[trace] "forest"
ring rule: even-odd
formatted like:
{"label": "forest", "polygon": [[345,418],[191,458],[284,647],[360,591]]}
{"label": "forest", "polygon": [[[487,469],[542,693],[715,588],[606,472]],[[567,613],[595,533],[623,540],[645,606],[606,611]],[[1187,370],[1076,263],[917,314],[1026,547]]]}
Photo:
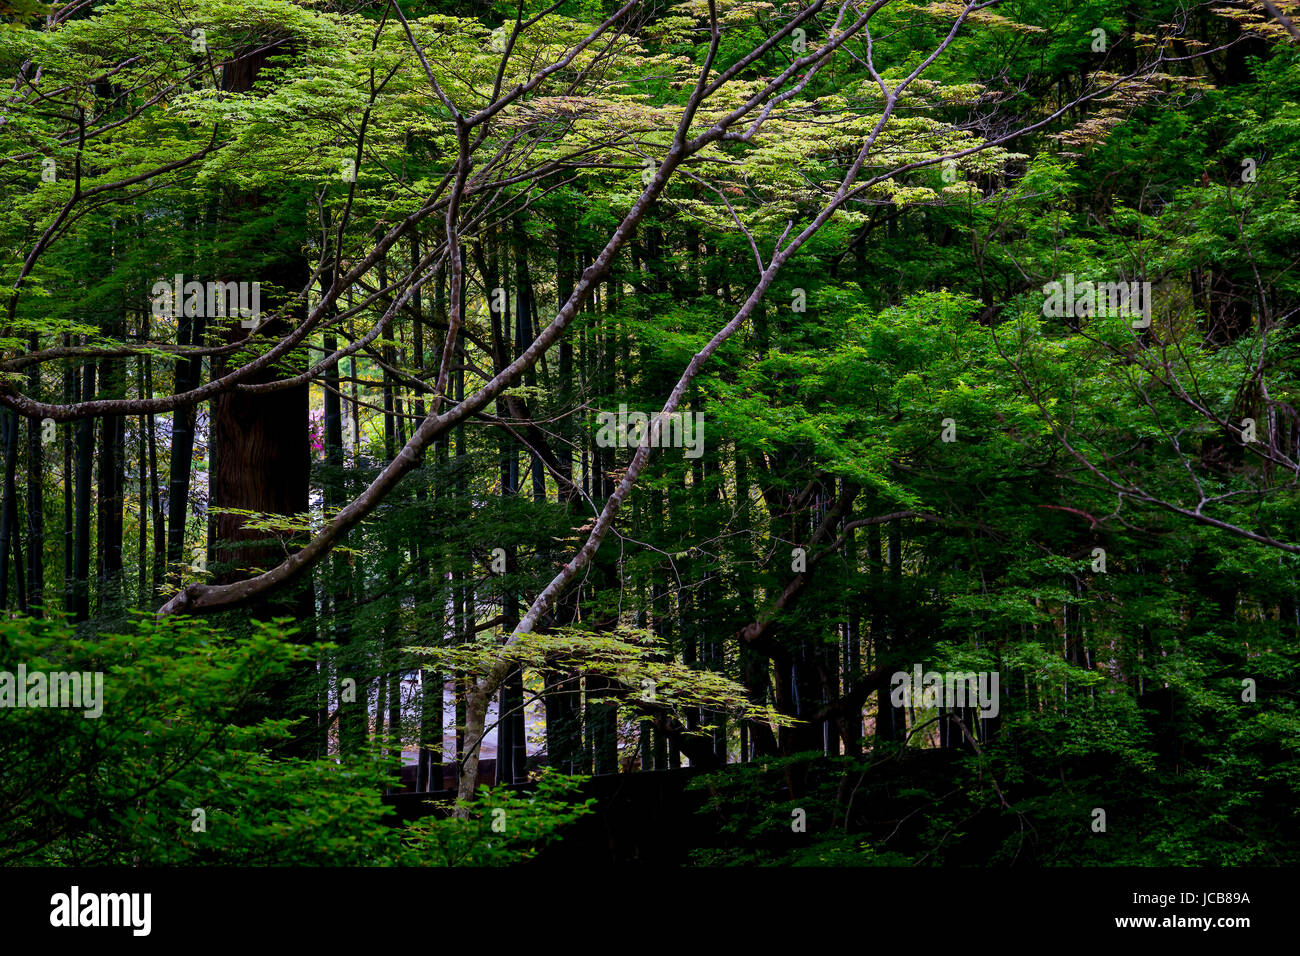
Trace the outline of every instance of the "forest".
{"label": "forest", "polygon": [[1275,867],[1300,861],[1300,0],[64,0],[5,0],[0,18],[0,864],[22,867],[669,865],[675,867]]}

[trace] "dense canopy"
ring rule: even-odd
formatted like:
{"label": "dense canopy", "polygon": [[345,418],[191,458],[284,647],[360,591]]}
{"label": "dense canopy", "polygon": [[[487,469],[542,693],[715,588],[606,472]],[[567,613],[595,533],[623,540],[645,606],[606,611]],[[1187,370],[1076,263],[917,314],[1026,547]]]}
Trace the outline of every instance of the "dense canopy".
{"label": "dense canopy", "polygon": [[[375,0],[25,0],[0,6],[0,283],[0,860],[24,864],[500,864],[568,852],[702,864],[1263,865],[1300,863],[1300,29],[1300,3],[839,0]],[[626,840],[583,837],[590,819],[614,812],[601,778],[618,776],[695,826],[665,837],[645,811]]]}

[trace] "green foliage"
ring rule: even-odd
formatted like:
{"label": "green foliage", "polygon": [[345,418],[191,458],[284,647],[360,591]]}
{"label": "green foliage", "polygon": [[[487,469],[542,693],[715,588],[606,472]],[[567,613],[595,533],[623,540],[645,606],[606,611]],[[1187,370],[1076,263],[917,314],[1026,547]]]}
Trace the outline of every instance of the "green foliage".
{"label": "green foliage", "polygon": [[[392,697],[419,670],[435,693],[508,664],[525,672],[528,703],[583,675],[607,681],[625,757],[647,766],[665,731],[733,753],[770,736],[780,752],[706,778],[718,844],[697,849],[697,862],[819,865],[1296,863],[1298,585],[1300,269],[1300,51],[1275,23],[1243,8],[1020,0],[983,11],[900,100],[861,173],[880,177],[790,259],[744,327],[715,353],[682,404],[707,422],[702,458],[659,450],[588,569],[536,631],[510,640],[521,610],[572,557],[632,453],[592,441],[600,410],[658,410],[682,369],[746,301],[762,263],[817,214],[886,108],[866,56],[890,84],[909,74],[949,29],[957,3],[887,3],[838,61],[772,110],[752,139],[713,143],[676,175],[570,326],[564,343],[421,456],[399,486],[295,585],[305,588],[300,638],[230,613],[211,622],[122,620],[180,585],[263,568],[174,565],[155,575],[149,478],[168,488],[182,409],[90,423],[97,454],[111,420],[125,423],[118,492],[99,467],[82,492],[95,502],[95,571],[107,567],[111,518],[122,518],[126,571],[118,580],[61,561],[75,502],[76,424],[59,424],[49,449],[21,427],[17,525],[44,518],[38,606],[71,608],[78,584],[92,592],[89,621],[0,620],[3,665],[104,672],[104,716],[48,709],[0,710],[0,852],[12,862],[99,864],[502,864],[529,858],[587,810],[572,778],[546,774],[528,792],[486,791],[460,813],[397,827],[382,804],[400,749],[424,733]],[[160,275],[266,277],[265,299],[298,316],[320,299],[321,281],[297,299],[309,273],[352,269],[400,222],[410,227],[273,368],[292,375],[373,329],[409,268],[447,235],[440,199],[454,175],[458,128],[437,89],[471,113],[568,49],[617,6],[604,0],[404,4],[426,65],[388,10],[283,0],[116,0],[55,20],[53,6],[25,0],[4,7],[0,59],[15,79],[0,121],[0,280],[14,295],[0,338],[0,385],[50,403],[173,393],[187,323],[151,312],[149,288]],[[448,392],[472,395],[557,313],[661,160],[709,45],[710,3],[655,3],[598,63],[601,42],[487,122],[465,203],[464,323]],[[304,512],[275,515],[218,502],[201,440],[179,508],[180,555],[207,547],[210,521],[240,517],[278,562],[377,478],[430,406],[449,321],[446,265],[362,348],[314,380],[308,400],[320,430]],[[819,760],[821,710],[878,668],[916,664],[1002,675],[1002,715],[974,747],[938,746],[938,709],[914,708],[907,741],[873,737],[874,690],[846,723],[854,756]],[[1150,280],[1153,322],[1139,330],[1125,316],[1044,314],[1045,285],[1068,274],[1080,281]],[[725,0],[714,76],[749,55],[794,8]],[[785,43],[758,55],[687,124],[695,136],[764,88],[798,53]],[[286,689],[333,707],[350,677],[360,697],[306,759]],[[269,54],[252,88],[236,92],[222,63],[257,48]],[[944,164],[936,161],[1031,120],[1042,128]],[[495,46],[521,15],[542,15],[503,64]],[[208,376],[234,329],[213,321],[202,334]],[[1137,69],[1171,22],[1188,26],[1154,70]],[[10,525],[2,564],[11,596],[24,580]],[[574,712],[585,767],[601,721]],[[261,332],[224,358],[243,362],[276,343]],[[198,405],[199,433],[214,447],[216,402]],[[97,350],[21,365],[27,351]],[[812,20],[806,43],[826,44],[830,20]],[[1048,119],[1084,90],[1116,87]],[[1089,829],[1093,809],[1108,811],[1105,834]],[[843,518],[812,543],[842,497]]]}
{"label": "green foliage", "polygon": [[[545,775],[529,793],[485,793],[471,803],[462,818],[434,814],[407,828],[394,825],[380,796],[393,781],[396,765],[378,754],[307,760],[283,754],[292,732],[288,720],[250,720],[242,716],[291,665],[324,650],[289,643],[283,624],[258,626],[250,636],[234,639],[196,620],[137,618],[125,632],[84,639],[62,623],[21,618],[0,622],[0,670],[103,672],[102,715],[87,719],[78,708],[0,708],[0,762],[11,770],[0,777],[0,858],[9,863],[57,865],[494,865],[527,859],[589,808],[572,798],[580,778]],[[493,810],[504,809],[508,825],[500,834],[490,829]]]}

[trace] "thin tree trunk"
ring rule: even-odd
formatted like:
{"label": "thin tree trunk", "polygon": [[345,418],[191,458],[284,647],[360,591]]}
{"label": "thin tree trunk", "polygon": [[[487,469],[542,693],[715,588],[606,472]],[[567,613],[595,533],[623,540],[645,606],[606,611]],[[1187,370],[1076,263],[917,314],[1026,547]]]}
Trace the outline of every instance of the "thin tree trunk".
{"label": "thin tree trunk", "polygon": [[[190,507],[189,503],[197,410],[195,406],[187,406],[173,411],[171,422],[169,475],[167,512],[168,525],[167,546],[167,563],[172,573],[179,572],[180,566],[190,564],[186,559],[185,544]],[[176,392],[183,392],[197,387],[202,365],[200,357],[193,357],[177,363],[174,374]],[[202,345],[205,331],[205,321],[203,316],[188,317],[178,316],[178,345]]]}
{"label": "thin tree trunk", "polygon": [[[73,554],[73,622],[83,622],[90,617],[91,492],[94,449],[94,418],[87,417],[80,420],[76,428],[76,459],[74,539]],[[95,366],[92,361],[83,364],[81,393],[84,399],[94,396],[95,380]]]}
{"label": "thin tree trunk", "polygon": [[[27,419],[27,471],[26,480],[27,502],[26,522],[27,526],[27,579],[26,599],[29,612],[39,615],[43,614],[45,585],[44,580],[44,484],[43,425],[41,421],[33,417]],[[34,366],[28,377],[28,392],[34,397],[41,397],[40,369]],[[34,351],[39,349],[39,337],[33,333],[28,346]]]}
{"label": "thin tree trunk", "polygon": [[[156,438],[157,426],[155,415],[151,412],[145,418],[150,488],[149,492],[153,518],[152,595],[155,602],[162,600],[165,584],[166,562],[166,530],[158,470],[157,442]],[[144,387],[147,395],[153,395],[152,360],[147,354],[144,358]]]}
{"label": "thin tree trunk", "polygon": [[[4,460],[3,491],[3,502],[0,506],[0,610],[7,610],[10,593],[9,584],[10,558],[13,546],[17,539],[16,467],[17,463],[18,430],[17,413],[9,409],[4,409],[2,414]],[[18,588],[18,602],[21,610],[26,610],[26,594]]]}

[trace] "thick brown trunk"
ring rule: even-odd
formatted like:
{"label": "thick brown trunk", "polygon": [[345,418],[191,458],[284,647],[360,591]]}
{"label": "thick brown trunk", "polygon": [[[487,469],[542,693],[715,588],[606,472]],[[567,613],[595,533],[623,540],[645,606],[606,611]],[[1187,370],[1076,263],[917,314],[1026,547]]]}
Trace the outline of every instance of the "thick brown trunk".
{"label": "thick brown trunk", "polygon": [[[249,578],[255,569],[271,568],[296,546],[291,540],[248,528],[245,515],[221,513],[219,509],[230,508],[276,515],[300,515],[308,510],[310,465],[308,385],[255,394],[232,389],[211,400],[211,440],[214,456],[210,505],[217,510],[214,523],[215,543],[209,561],[219,583]],[[308,265],[295,242],[284,242],[253,275],[214,276],[210,279],[258,282],[264,291],[253,334],[273,340],[288,333],[305,316],[296,295],[309,277]],[[317,708],[314,663],[306,662],[272,694],[278,713],[298,720],[293,750],[307,756],[318,747],[314,729]],[[314,596],[309,580],[272,593],[247,609],[252,618],[289,617],[307,623],[314,617]],[[249,92],[269,53],[259,49],[224,67],[223,85],[230,92]],[[217,337],[233,342],[251,334],[242,317],[207,317]],[[234,199],[228,212],[236,222],[257,214],[270,200],[258,194],[243,194]],[[302,365],[302,357],[247,379],[250,385],[283,377],[288,366]],[[224,357],[213,361],[213,377],[225,374],[232,359]],[[264,293],[269,289],[284,289],[289,299]]]}

